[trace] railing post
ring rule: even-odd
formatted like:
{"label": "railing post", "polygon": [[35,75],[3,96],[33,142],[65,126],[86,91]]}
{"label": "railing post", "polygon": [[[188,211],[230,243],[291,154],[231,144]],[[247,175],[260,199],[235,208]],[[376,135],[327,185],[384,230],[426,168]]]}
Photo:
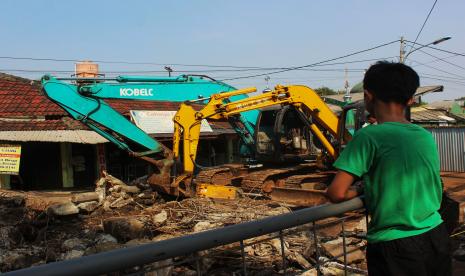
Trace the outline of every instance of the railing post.
{"label": "railing post", "polygon": [[285,252],[285,247],[283,235],[282,231],[279,231],[279,235],[281,247],[281,251],[283,267],[283,272],[285,276],[286,274],[287,268]]}
{"label": "railing post", "polygon": [[200,266],[200,256],[197,251],[196,253],[195,251],[194,256],[195,256],[196,268],[197,276],[201,276],[202,274]]}
{"label": "railing post", "polygon": [[344,266],[344,275],[347,276],[347,257],[346,240],[346,236],[344,224],[344,219],[342,219],[341,222],[342,233],[343,243],[343,248]]}
{"label": "railing post", "polygon": [[246,267],[245,252],[244,247],[244,243],[242,239],[240,242],[240,243],[242,259],[242,263],[243,275],[246,276],[247,274]]}
{"label": "railing post", "polygon": [[320,261],[319,259],[320,257],[318,245],[318,241],[316,229],[316,225],[315,222],[312,222],[312,229],[314,242],[315,246],[316,262],[317,275],[319,276],[322,275],[320,269]]}

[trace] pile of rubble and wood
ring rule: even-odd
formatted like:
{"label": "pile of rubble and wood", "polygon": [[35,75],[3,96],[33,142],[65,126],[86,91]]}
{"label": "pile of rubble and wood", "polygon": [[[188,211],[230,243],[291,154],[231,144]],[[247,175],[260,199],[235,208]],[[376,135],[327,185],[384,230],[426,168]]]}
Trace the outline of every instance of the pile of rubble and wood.
{"label": "pile of rubble and wood", "polygon": [[[290,212],[292,206],[287,206],[268,200],[257,200],[246,197],[234,200],[216,200],[205,198],[191,198],[178,201],[167,201],[146,185],[143,177],[129,185],[106,173],[96,184],[95,191],[76,193],[55,201],[45,196],[33,196],[33,193],[23,192],[4,191],[0,198],[0,268],[2,272],[99,253],[110,250],[162,240]],[[244,242],[252,245],[244,247],[249,275],[268,275],[283,272],[280,240],[272,236],[263,236]],[[313,275],[316,255],[313,237],[308,226],[302,226],[285,237],[286,268],[303,275]],[[227,275],[241,271],[241,255],[236,243],[222,247],[201,252],[200,270],[211,275]],[[322,268],[328,276],[341,271],[341,229],[340,224],[323,221],[327,226],[318,230],[320,261],[326,261]],[[366,269],[363,252],[359,249],[364,247],[363,240],[354,236],[346,241],[351,251],[348,260],[353,272],[363,273]],[[174,267],[168,266],[152,275],[195,275],[195,263],[189,262]],[[364,217],[357,214],[354,220],[347,222],[346,231],[353,234],[364,229]]]}
{"label": "pile of rubble and wood", "polygon": [[[2,191],[0,197],[0,271],[4,272],[47,263],[81,257],[111,250],[148,243],[290,212],[293,207],[264,199],[258,200],[245,197],[232,200],[223,200],[204,198],[191,198],[177,201],[164,198],[145,184],[144,177],[128,184],[106,173],[96,184],[95,191],[74,193],[67,196],[53,197],[46,194],[26,192]],[[318,257],[323,275],[342,275],[344,268],[342,229],[339,218],[328,218],[317,223],[318,247],[316,247],[311,225],[304,225],[284,231],[285,268],[283,266],[281,240],[275,235],[267,235],[244,241],[245,245],[245,259],[249,275],[274,275],[281,274],[285,271],[297,275],[316,275],[316,261]],[[204,275],[230,275],[242,272],[242,256],[238,243],[200,252],[200,262],[188,261],[175,266],[172,264],[188,257],[180,257],[147,266],[152,268],[164,264],[164,268],[150,272],[145,275],[197,275],[195,270],[198,266]],[[351,213],[346,215],[344,226],[345,241],[347,252],[346,259],[351,275],[366,275],[366,265],[364,250],[367,242],[362,238],[366,227],[366,219],[362,213]],[[135,272],[133,268],[125,272]]]}

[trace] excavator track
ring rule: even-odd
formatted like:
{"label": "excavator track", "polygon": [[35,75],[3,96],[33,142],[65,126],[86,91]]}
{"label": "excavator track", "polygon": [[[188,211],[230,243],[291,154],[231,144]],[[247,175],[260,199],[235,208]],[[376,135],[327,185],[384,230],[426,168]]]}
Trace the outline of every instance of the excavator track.
{"label": "excavator track", "polygon": [[205,183],[219,185],[233,185],[234,180],[243,175],[249,173],[249,169],[245,165],[241,164],[226,164],[219,167],[205,169],[199,172],[195,178],[195,183],[198,184]]}
{"label": "excavator track", "polygon": [[324,191],[329,183],[332,179],[334,172],[328,171],[320,172],[315,163],[309,163],[292,166],[276,168],[258,167],[260,168],[252,168],[239,164],[229,164],[214,168],[203,170],[195,177],[195,184],[208,184],[239,187],[247,194],[251,194],[255,195],[259,194],[271,197],[274,200],[302,206],[313,206],[327,202]]}

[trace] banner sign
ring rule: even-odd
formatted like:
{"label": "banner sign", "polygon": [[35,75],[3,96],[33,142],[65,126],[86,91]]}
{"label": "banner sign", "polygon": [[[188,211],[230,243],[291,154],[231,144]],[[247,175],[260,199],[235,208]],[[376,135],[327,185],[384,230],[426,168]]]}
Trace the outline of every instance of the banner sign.
{"label": "banner sign", "polygon": [[[173,118],[177,111],[149,111],[131,110],[130,113],[133,119],[137,126],[147,133],[152,134],[162,134],[166,133],[171,134],[174,132],[174,127]],[[213,132],[213,131],[209,123],[204,119],[201,123],[201,132]]]}
{"label": "banner sign", "polygon": [[18,175],[19,171],[21,151],[21,146],[19,145],[0,145],[0,174]]}

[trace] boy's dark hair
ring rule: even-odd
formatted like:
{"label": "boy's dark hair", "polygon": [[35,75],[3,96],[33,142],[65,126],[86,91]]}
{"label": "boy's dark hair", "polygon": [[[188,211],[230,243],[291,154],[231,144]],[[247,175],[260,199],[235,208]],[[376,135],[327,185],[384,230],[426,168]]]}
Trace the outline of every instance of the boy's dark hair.
{"label": "boy's dark hair", "polygon": [[368,69],[364,76],[363,85],[364,89],[374,94],[376,98],[384,102],[394,102],[406,105],[408,100],[413,96],[419,86],[419,76],[412,68],[404,64],[385,61],[379,61]]}

